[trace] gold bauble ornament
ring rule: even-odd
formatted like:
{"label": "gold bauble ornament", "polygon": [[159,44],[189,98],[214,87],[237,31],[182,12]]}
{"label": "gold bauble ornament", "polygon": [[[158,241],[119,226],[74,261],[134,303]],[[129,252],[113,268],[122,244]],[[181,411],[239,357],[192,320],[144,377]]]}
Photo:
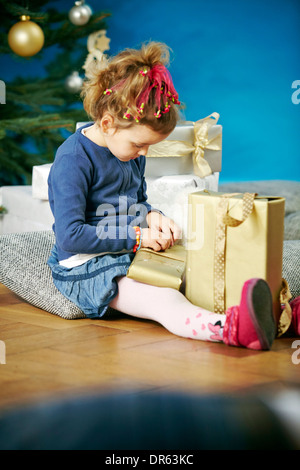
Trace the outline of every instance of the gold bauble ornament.
{"label": "gold bauble ornament", "polygon": [[8,36],[8,41],[9,45],[13,52],[20,56],[25,57],[30,57],[38,53],[42,48],[45,40],[43,31],[40,26],[30,20],[30,16],[22,15],[19,22],[13,25],[9,31]]}

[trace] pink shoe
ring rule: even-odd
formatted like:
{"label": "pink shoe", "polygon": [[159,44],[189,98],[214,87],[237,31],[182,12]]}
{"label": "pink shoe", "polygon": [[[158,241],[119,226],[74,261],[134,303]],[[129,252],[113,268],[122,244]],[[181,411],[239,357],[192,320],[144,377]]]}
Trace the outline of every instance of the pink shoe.
{"label": "pink shoe", "polygon": [[300,336],[300,296],[298,296],[290,302],[290,304],[292,311],[292,317],[291,324],[288,330],[287,329],[287,334],[291,336]]}
{"label": "pink shoe", "polygon": [[242,346],[250,349],[261,350],[266,350],[270,349],[275,338],[276,334],[276,327],[273,314],[272,297],[268,284],[263,279],[254,278],[245,282],[242,291],[240,305],[228,308],[226,314],[226,319],[223,331],[223,340],[225,344],[235,346]]}

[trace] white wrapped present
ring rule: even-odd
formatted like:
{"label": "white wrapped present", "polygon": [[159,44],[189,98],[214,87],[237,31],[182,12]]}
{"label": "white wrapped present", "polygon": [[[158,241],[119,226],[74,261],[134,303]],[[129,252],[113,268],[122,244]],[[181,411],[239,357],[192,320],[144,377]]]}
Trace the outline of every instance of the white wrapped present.
{"label": "white wrapped present", "polygon": [[217,124],[219,117],[219,113],[212,113],[211,115],[194,123],[186,121],[178,124],[168,138],[157,144],[150,146],[147,155],[147,160],[145,177],[159,177],[165,175],[175,175],[194,174],[203,178],[213,173],[217,173],[221,171],[222,163],[222,126]]}
{"label": "white wrapped present", "polygon": [[48,201],[36,199],[32,198],[32,187],[28,185],[22,186],[4,186],[0,188],[0,200],[2,205],[7,209],[7,213],[0,217],[0,233],[28,232],[46,230],[51,230],[54,219]]}
{"label": "white wrapped present", "polygon": [[182,238],[179,242],[180,245],[186,245],[187,237],[188,211],[188,195],[193,192],[206,189],[212,191],[218,191],[219,173],[214,173],[201,179],[198,175],[180,175],[164,176],[159,178],[147,177],[147,186],[148,202],[155,208],[159,210],[172,219],[182,230]]}
{"label": "white wrapped present", "polygon": [[33,166],[32,175],[32,197],[36,199],[48,200],[48,178],[50,170],[52,164],[45,164]]}

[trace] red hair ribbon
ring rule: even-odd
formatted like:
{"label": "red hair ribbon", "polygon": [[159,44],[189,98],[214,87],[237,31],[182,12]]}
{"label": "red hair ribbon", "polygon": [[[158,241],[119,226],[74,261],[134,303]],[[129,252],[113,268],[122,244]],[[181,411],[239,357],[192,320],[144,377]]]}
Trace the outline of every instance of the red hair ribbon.
{"label": "red hair ribbon", "polygon": [[148,83],[142,92],[139,96],[137,102],[137,106],[140,107],[142,103],[148,103],[150,94],[153,88],[157,89],[156,90],[155,95],[155,99],[158,111],[155,115],[157,117],[161,117],[161,113],[160,111],[161,105],[163,102],[164,111],[161,112],[165,113],[168,112],[170,108],[169,100],[170,101],[177,105],[181,105],[178,99],[178,95],[173,84],[170,72],[167,69],[163,64],[155,64],[147,73],[148,79],[149,79]]}
{"label": "red hair ribbon", "polygon": [[[145,68],[139,71],[139,74],[146,76],[147,74],[148,79],[147,84],[139,95],[136,101],[136,105],[138,110],[138,116],[132,116],[138,123],[142,115],[144,107],[149,101],[150,94],[153,89],[155,89],[155,101],[157,110],[154,114],[155,118],[159,118],[165,113],[169,112],[171,106],[170,102],[177,105],[181,105],[178,99],[178,95],[173,84],[171,74],[163,64],[160,63],[155,65],[149,70]],[[120,82],[111,89],[113,90],[107,89],[104,93],[109,95],[111,91],[116,91],[121,88],[126,80],[126,79]],[[128,110],[123,116],[124,119],[130,119],[131,115]]]}

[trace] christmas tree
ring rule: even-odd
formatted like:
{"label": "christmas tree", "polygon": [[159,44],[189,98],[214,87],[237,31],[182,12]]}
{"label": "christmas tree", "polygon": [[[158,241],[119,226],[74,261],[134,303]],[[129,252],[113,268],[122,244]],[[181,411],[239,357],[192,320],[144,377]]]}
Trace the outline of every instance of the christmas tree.
{"label": "christmas tree", "polygon": [[[109,13],[101,12],[95,13],[82,1],[77,2],[71,10],[63,12],[46,5],[51,2],[40,0],[30,0],[30,9],[24,6],[24,1],[14,1],[0,0],[1,25],[0,30],[0,54],[12,54],[20,66],[20,74],[9,83],[5,80],[6,102],[0,105],[0,186],[14,184],[31,184],[32,166],[52,162],[57,148],[74,129],[77,121],[87,121],[87,116],[82,106],[79,95],[84,72],[83,68],[88,55],[87,39],[105,34],[106,26],[105,20]],[[29,52],[25,52],[18,36],[18,27],[22,27],[26,20],[30,28],[37,28],[39,37],[30,40]],[[27,77],[28,71],[34,72],[33,61],[45,58],[50,47],[53,55],[45,65],[45,76]],[[29,57],[21,54],[32,54],[32,48],[41,50]],[[21,15],[24,21],[17,25],[16,31],[11,29],[15,24],[20,22]]]}

